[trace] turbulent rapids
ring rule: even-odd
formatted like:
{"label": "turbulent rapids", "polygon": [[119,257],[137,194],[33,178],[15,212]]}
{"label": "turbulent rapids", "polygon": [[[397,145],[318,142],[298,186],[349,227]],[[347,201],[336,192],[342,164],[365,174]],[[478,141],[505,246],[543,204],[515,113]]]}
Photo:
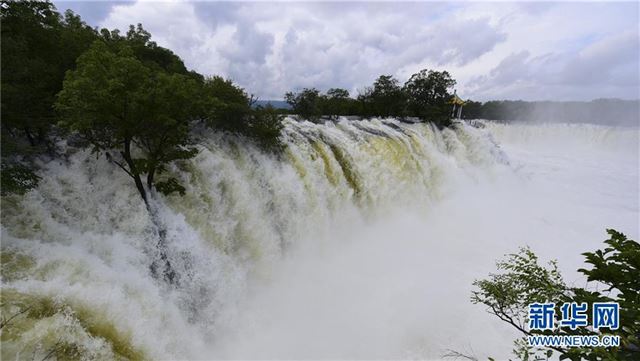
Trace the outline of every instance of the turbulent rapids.
{"label": "turbulent rapids", "polygon": [[159,233],[129,178],[107,160],[60,143],[66,158],[41,164],[41,184],[24,196],[2,197],[2,314],[9,319],[2,329],[2,359],[69,359],[356,358],[439,358],[447,349],[472,350],[480,355],[508,356],[513,332],[492,320],[481,307],[468,304],[471,282],[492,270],[494,259],[527,243],[548,258],[558,258],[570,281],[582,252],[598,245],[607,226],[638,236],[638,128],[615,128],[591,125],[503,125],[490,123],[484,130],[462,124],[442,131],[425,124],[405,124],[393,119],[362,121],[340,120],[321,125],[287,119],[284,136],[287,149],[278,159],[225,134],[203,134],[198,156],[169,170],[186,185],[186,196],[154,196],[152,203],[166,229],[168,255],[178,277],[173,285],[154,278],[148,270],[159,254],[154,247]]}

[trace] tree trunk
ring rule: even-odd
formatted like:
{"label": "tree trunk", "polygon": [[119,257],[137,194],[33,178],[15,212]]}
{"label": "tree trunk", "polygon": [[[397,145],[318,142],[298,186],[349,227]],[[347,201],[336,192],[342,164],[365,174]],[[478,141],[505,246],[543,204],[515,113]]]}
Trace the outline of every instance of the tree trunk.
{"label": "tree trunk", "polygon": [[31,133],[30,129],[27,127],[25,127],[24,130],[26,136],[31,146],[34,147],[36,144],[35,140],[32,134]]}
{"label": "tree trunk", "polygon": [[140,175],[137,169],[131,156],[131,139],[127,138],[124,142],[124,151],[121,153],[130,170],[130,174],[133,179],[138,190],[146,205],[147,209],[149,209],[149,205],[146,192],[143,185]]}
{"label": "tree trunk", "polygon": [[147,186],[149,190],[151,190],[153,186],[155,170],[155,167],[151,167],[148,172],[147,175]]}
{"label": "tree trunk", "polygon": [[[125,139],[123,152],[121,152],[124,159],[129,167],[131,177],[132,177],[150,215],[154,224],[157,228],[159,238],[156,247],[159,253],[159,259],[154,260],[150,266],[151,273],[155,278],[161,277],[170,284],[177,284],[176,274],[167,255],[166,236],[166,231],[158,218],[156,210],[154,211],[148,201],[147,194],[139,173],[131,156],[131,139]],[[153,184],[155,170],[153,167],[147,174],[147,180],[149,191]]]}

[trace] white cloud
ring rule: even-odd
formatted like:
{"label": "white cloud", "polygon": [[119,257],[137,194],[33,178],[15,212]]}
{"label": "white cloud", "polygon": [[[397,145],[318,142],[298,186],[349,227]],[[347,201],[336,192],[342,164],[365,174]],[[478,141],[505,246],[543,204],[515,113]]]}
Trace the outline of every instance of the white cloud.
{"label": "white cloud", "polygon": [[202,73],[225,75],[262,98],[281,98],[284,92],[297,88],[314,86],[324,90],[339,85],[352,91],[370,84],[379,74],[394,74],[403,82],[414,72],[425,67],[449,71],[457,78],[461,94],[482,100],[491,98],[556,99],[588,99],[606,96],[630,97],[640,85],[638,70],[638,3],[617,4],[417,3],[220,3],[139,2],[114,6],[100,26],[124,28],[133,23],[143,23],[158,43],[173,50],[183,58],[188,66]]}

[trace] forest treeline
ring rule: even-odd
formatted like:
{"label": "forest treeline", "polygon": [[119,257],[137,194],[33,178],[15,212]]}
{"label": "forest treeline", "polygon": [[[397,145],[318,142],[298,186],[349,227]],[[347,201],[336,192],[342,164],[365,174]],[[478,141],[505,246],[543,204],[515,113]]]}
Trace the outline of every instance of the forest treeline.
{"label": "forest treeline", "polygon": [[[89,27],[77,14],[69,10],[61,15],[50,1],[24,2],[2,0],[1,4],[2,62],[1,194],[24,192],[38,183],[35,159],[57,157],[56,143],[65,139],[77,146],[85,146],[106,157],[131,177],[146,204],[149,191],[156,190],[163,193],[184,192],[184,187],[165,173],[168,163],[195,156],[198,131],[204,127],[236,134],[268,151],[277,153],[283,149],[281,138],[283,111],[269,106],[255,106],[256,98],[230,80],[217,76],[206,76],[187,69],[183,61],[170,50],[157,45],[142,25],[131,26],[127,32]],[[444,126],[449,124],[451,88],[456,84],[447,71],[422,70],[410,78],[403,86],[393,76],[383,75],[355,98],[350,98],[347,90],[334,88],[322,95],[317,89],[305,89],[297,93],[287,93],[285,97],[300,117],[314,121],[322,115],[397,116],[414,116]]]}
{"label": "forest treeline", "polygon": [[504,121],[553,122],[584,123],[615,125],[638,125],[640,121],[640,100],[597,99],[589,102],[571,101],[513,101],[509,100],[480,102],[472,101],[467,101],[463,109],[463,119],[486,119]]}
{"label": "forest treeline", "polygon": [[452,98],[451,89],[455,86],[456,82],[447,71],[437,71],[424,69],[414,74],[402,85],[399,80],[390,75],[380,75],[371,86],[366,87],[355,97],[351,97],[348,90],[339,88],[331,88],[325,93],[321,93],[317,88],[306,88],[298,92],[289,92],[285,94],[285,100],[291,107],[290,111],[306,119],[316,120],[323,116],[358,116],[363,118],[376,117],[395,117],[402,118],[413,117],[431,121],[440,127],[450,125],[452,106],[450,102]]}

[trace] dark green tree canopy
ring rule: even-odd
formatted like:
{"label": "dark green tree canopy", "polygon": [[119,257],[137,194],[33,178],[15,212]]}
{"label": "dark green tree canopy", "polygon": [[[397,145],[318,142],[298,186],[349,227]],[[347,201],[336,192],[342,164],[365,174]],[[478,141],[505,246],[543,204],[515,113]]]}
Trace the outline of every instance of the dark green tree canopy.
{"label": "dark green tree canopy", "polygon": [[390,75],[381,75],[374,83],[370,96],[372,105],[375,110],[376,114],[382,117],[397,116],[402,116],[404,113],[405,103],[406,97],[401,88],[397,79]]}
{"label": "dark green tree canopy", "polygon": [[244,90],[234,84],[231,80],[223,78],[219,76],[216,76],[205,79],[202,92],[204,110],[204,117],[209,125],[215,128],[237,133],[242,133],[246,130],[248,121],[251,111],[251,106],[250,99]]}
{"label": "dark green tree canopy", "polygon": [[304,88],[303,90],[297,93],[289,92],[285,94],[285,101],[291,105],[293,112],[306,119],[314,121],[320,118],[322,114],[322,109],[320,103],[320,91],[315,88]]}
{"label": "dark green tree canopy", "polygon": [[[129,175],[133,178],[142,197],[146,201],[146,193],[140,178],[141,174],[147,174],[147,186],[152,189],[156,172],[161,172],[166,164],[174,160],[188,158],[194,154],[189,147],[189,123],[197,116],[192,105],[200,90],[198,82],[186,75],[164,72],[155,67],[148,67],[134,55],[133,49],[121,45],[116,53],[103,41],[96,41],[87,52],[79,58],[77,69],[68,73],[62,90],[59,94],[56,106],[63,118],[61,125],[80,134],[93,145],[95,151],[104,152]],[[175,186],[171,190],[161,186],[161,190],[170,190],[184,191],[174,180],[170,182]],[[137,159],[131,145],[136,145],[140,153]],[[119,157],[109,153],[112,149],[119,149]]]}
{"label": "dark green tree canopy", "polygon": [[170,50],[157,45],[151,38],[151,34],[143,28],[140,23],[136,26],[130,25],[129,29],[123,37],[118,29],[110,31],[106,29],[101,30],[101,38],[114,49],[124,46],[130,48],[133,52],[136,58],[149,68],[158,68],[155,70],[162,70],[169,73],[176,73],[185,75],[189,75],[202,80],[202,76],[194,72],[188,71],[182,60]]}
{"label": "dark green tree canopy", "polygon": [[89,47],[97,37],[97,33],[83,22],[79,17],[69,10],[62,17],[56,10],[54,5],[48,1],[0,1],[1,11],[1,89],[2,131],[1,135],[2,153],[1,167],[2,171],[2,194],[15,192],[20,193],[35,185],[38,178],[33,172],[32,159],[44,153],[53,154],[53,143],[49,136],[56,121],[53,106],[56,94],[60,91],[65,72],[74,67],[76,58]]}
{"label": "dark green tree canopy", "polygon": [[96,38],[95,32],[81,21],[79,17],[69,11],[63,19],[55,10],[55,6],[48,2],[3,2],[2,19],[2,115],[3,126],[25,136],[32,145],[44,142],[49,128],[55,121],[52,106],[57,92],[61,89],[65,71],[73,66],[75,60]]}
{"label": "dark green tree canopy", "polygon": [[449,91],[456,83],[446,71],[440,72],[426,69],[414,74],[402,87],[398,80],[391,75],[380,75],[372,85],[361,90],[356,99],[350,97],[348,90],[339,88],[330,88],[325,94],[321,94],[319,90],[314,88],[306,88],[298,92],[289,92],[285,94],[285,100],[292,106],[292,112],[306,119],[316,121],[322,116],[356,115],[368,118],[373,117],[418,117],[425,121],[433,122],[440,126],[446,126],[450,124],[451,111],[449,103],[452,96]]}
{"label": "dark green tree canopy", "polygon": [[337,88],[330,88],[327,92],[327,97],[330,99],[348,99],[349,97],[349,91],[345,89]]}
{"label": "dark green tree canopy", "polygon": [[350,98],[348,90],[339,88],[332,88],[327,91],[326,95],[322,96],[321,102],[322,112],[324,114],[335,116],[356,114],[357,110],[354,106],[355,100]]}
{"label": "dark green tree canopy", "polygon": [[446,70],[441,72],[424,69],[413,75],[405,84],[403,89],[408,98],[408,106],[410,113],[422,118],[432,121],[440,125],[448,125],[451,111],[449,103],[448,103],[452,96],[449,90],[455,86],[456,82]]}

